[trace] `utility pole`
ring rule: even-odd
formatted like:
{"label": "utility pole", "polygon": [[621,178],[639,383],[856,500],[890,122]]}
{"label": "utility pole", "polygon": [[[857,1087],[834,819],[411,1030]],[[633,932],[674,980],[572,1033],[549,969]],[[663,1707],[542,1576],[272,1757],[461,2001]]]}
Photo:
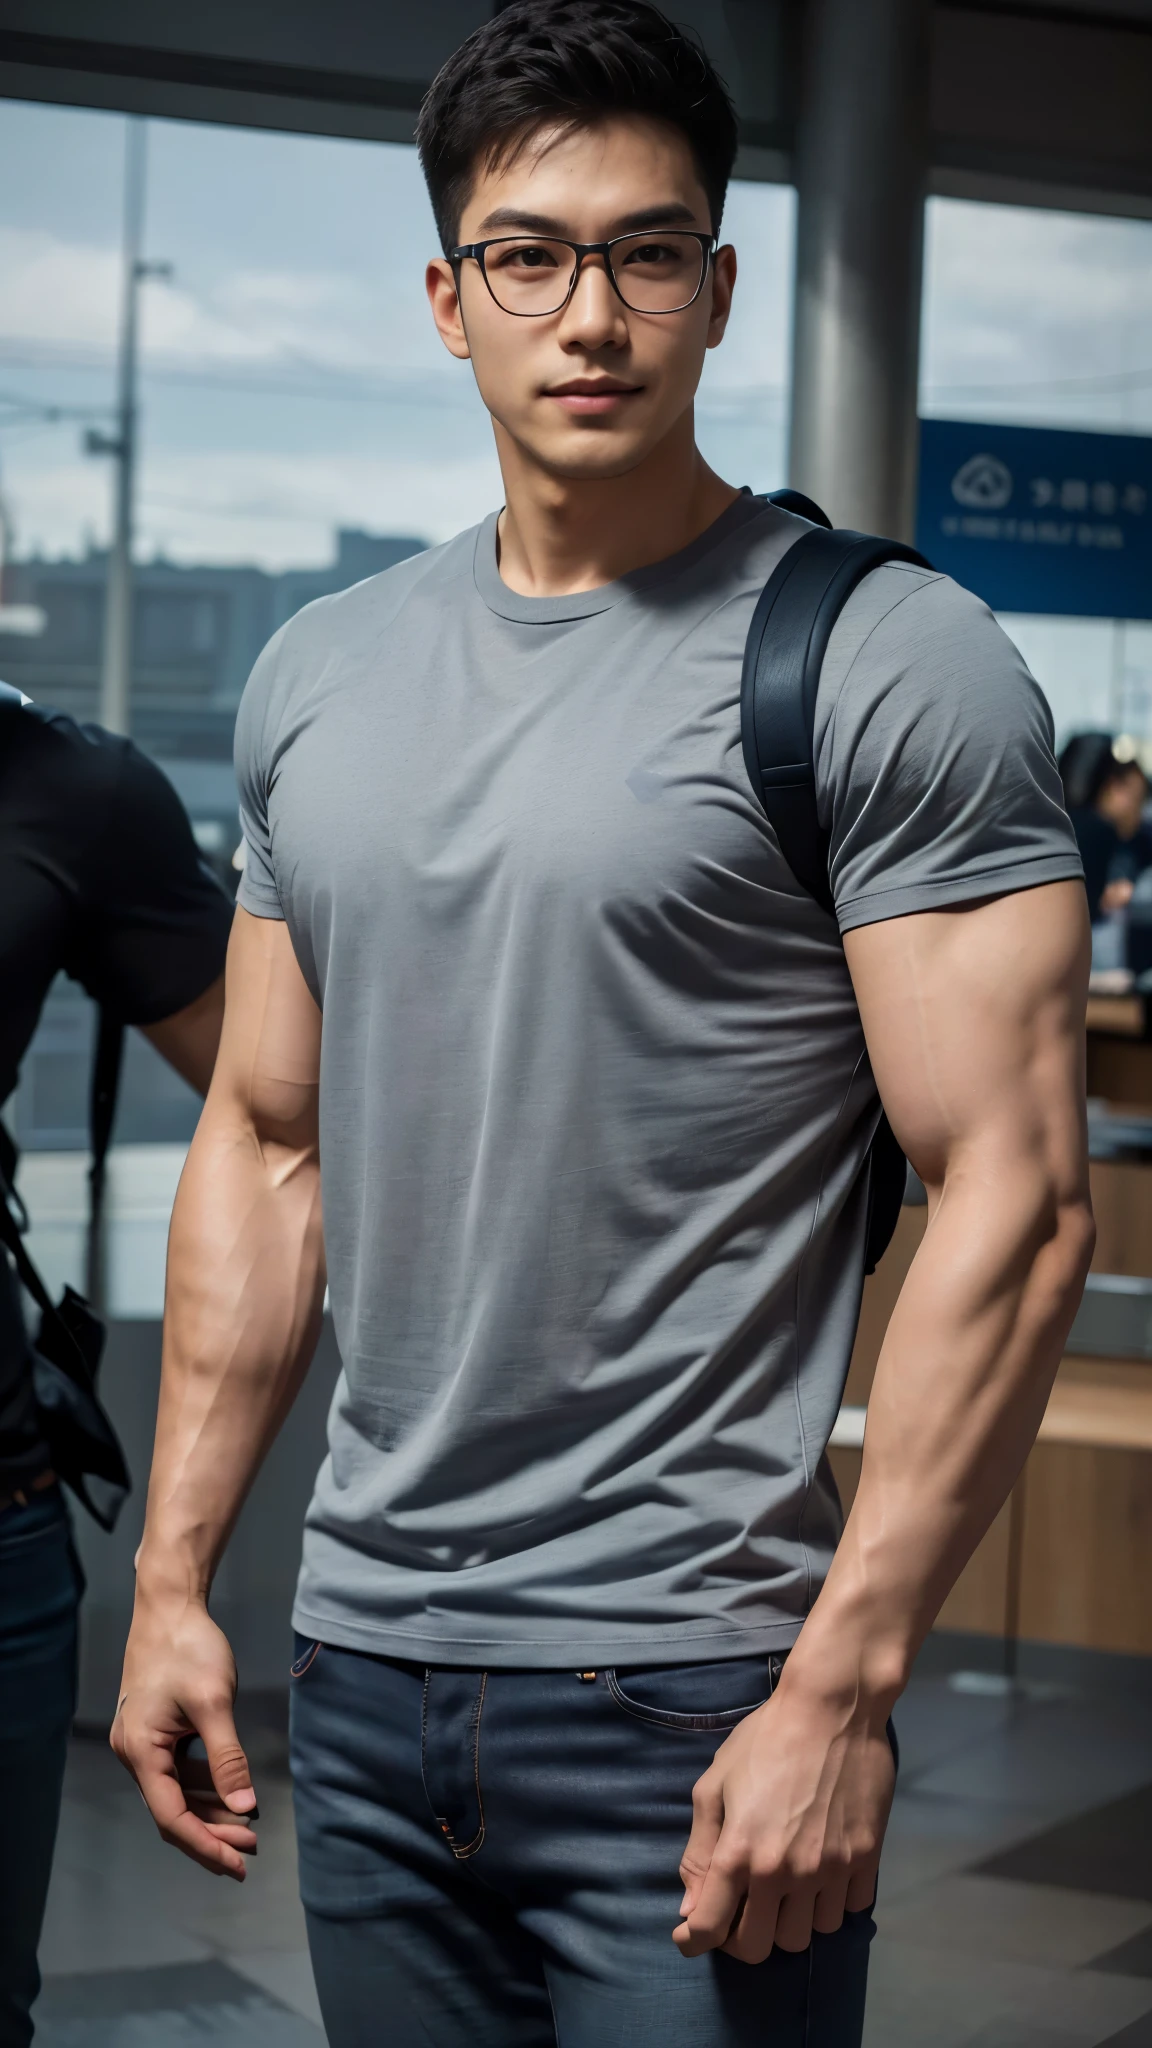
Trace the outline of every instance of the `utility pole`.
{"label": "utility pole", "polygon": [[171,265],[144,262],[141,255],[145,191],[146,123],[141,117],[129,117],[126,125],[122,288],[118,356],[117,427],[113,435],[90,429],[84,441],[88,454],[111,456],[115,463],[114,526],[108,561],[100,699],[100,722],[112,732],[128,733],[132,645],[132,544],[137,422],[136,395],[139,289],[146,277],[171,275]]}

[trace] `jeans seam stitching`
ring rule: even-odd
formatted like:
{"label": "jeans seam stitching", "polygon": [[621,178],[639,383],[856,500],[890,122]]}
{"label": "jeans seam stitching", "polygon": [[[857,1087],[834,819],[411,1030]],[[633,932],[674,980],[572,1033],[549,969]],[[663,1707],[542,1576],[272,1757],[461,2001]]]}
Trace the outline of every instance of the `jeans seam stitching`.
{"label": "jeans seam stitching", "polygon": [[436,1815],[428,1783],[428,1697],[431,1674],[431,1667],[426,1667],[423,1681],[421,1704],[421,1776],[425,1793],[434,1816],[440,1823],[443,1829],[446,1825],[440,1816]]}
{"label": "jeans seam stitching", "polygon": [[614,1672],[610,1668],[605,1674],[609,1694],[616,1704],[632,1717],[652,1725],[665,1727],[675,1732],[717,1732],[736,1727],[749,1714],[766,1704],[771,1695],[771,1689],[765,1698],[745,1707],[726,1711],[716,1716],[683,1714],[670,1710],[646,1707],[629,1699],[620,1688]]}
{"label": "jeans seam stitching", "polygon": [[486,1826],[480,1785],[478,1756],[480,1725],[486,1690],[488,1672],[482,1673],[473,1719],[473,1765],[474,1785],[479,1816],[479,1826],[476,1834],[468,1844],[459,1847],[452,1841],[453,1854],[458,1860],[464,1860],[477,1853],[483,1844]]}

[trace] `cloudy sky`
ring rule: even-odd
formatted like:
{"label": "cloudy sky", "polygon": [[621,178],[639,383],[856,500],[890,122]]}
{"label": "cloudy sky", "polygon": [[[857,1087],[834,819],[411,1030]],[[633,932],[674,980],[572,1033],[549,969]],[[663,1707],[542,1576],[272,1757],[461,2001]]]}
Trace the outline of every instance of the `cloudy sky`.
{"label": "cloudy sky", "polygon": [[[257,560],[270,566],[326,560],[337,523],[444,538],[500,500],[488,426],[466,370],[440,348],[423,299],[423,263],[436,241],[411,149],[152,121],[148,141],[147,256],[173,264],[172,278],[144,288],[140,549],[186,560]],[[0,101],[0,479],[16,519],[19,551],[72,552],[109,532],[109,465],[81,454],[82,419],[44,420],[46,406],[97,414],[111,403],[125,123],[115,115]],[[936,201],[930,207],[925,283],[922,411],[938,414],[1152,431],[1152,223]],[[781,186],[737,185],[724,225],[742,260],[735,314],[726,344],[710,358],[700,404],[700,439],[709,458],[731,479],[765,489],[782,481],[794,198]],[[1118,655],[1105,625],[1021,625],[1019,634],[1057,696],[1108,693],[1126,665],[1152,672],[1147,629],[1131,629]]]}

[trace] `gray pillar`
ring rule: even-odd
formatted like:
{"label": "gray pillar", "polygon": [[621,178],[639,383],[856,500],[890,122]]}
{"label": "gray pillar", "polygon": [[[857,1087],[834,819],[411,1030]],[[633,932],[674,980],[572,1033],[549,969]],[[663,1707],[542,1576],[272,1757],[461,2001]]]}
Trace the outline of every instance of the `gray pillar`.
{"label": "gray pillar", "polygon": [[835,523],[911,540],[915,516],[917,375],[928,118],[929,11],[927,0],[807,0],[802,95],[796,154],[798,207],[789,482],[821,503]]}
{"label": "gray pillar", "polygon": [[[130,684],[132,653],[132,536],[136,430],[136,369],[140,280],[147,271],[141,260],[144,196],[146,123],[136,116],[126,122],[123,268],[118,370],[118,429],[116,439],[102,444],[115,458],[115,507],[107,576],[100,706],[100,720],[106,729],[124,735],[130,731]],[[101,437],[90,437],[89,446],[101,446]]]}

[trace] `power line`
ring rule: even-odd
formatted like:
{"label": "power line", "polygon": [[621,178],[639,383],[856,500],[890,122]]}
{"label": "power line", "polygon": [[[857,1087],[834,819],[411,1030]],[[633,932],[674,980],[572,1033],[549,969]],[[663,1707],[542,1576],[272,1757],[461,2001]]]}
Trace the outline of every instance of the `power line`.
{"label": "power line", "polygon": [[63,421],[89,420],[106,416],[113,409],[109,406],[87,406],[83,407],[41,403],[18,393],[0,392],[0,407],[6,408],[15,415],[17,420],[32,419],[45,424],[53,424]]}
{"label": "power line", "polygon": [[[320,373],[318,380],[295,379],[276,370],[255,369],[248,375],[219,371],[195,360],[141,366],[141,380],[151,383],[200,386],[233,391],[247,397],[266,395],[337,400],[342,402],[417,403],[423,401],[441,408],[447,403],[476,404],[474,389],[462,383],[453,389],[452,382],[422,370],[400,371],[375,379],[317,361],[304,365]],[[7,349],[0,341],[0,362],[19,368],[67,370],[105,374],[110,366],[104,353],[53,347],[36,356]]]}

